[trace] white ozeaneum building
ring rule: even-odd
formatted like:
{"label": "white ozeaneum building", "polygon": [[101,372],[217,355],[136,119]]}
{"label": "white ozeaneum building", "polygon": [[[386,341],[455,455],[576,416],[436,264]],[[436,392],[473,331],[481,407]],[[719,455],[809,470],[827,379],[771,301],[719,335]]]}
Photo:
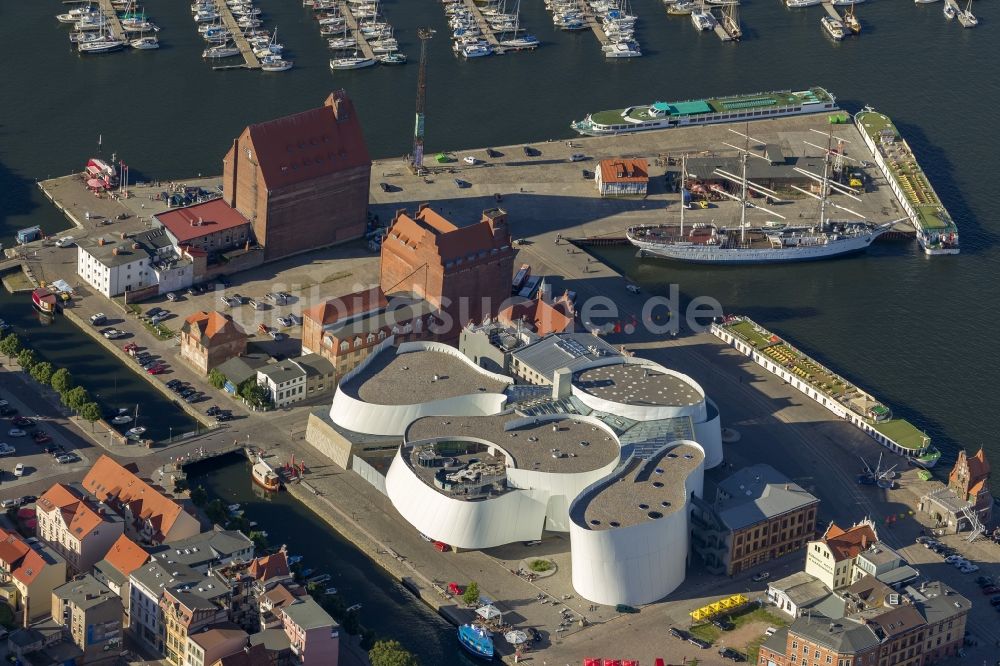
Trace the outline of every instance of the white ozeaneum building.
{"label": "white ozeaneum building", "polygon": [[690,419],[693,432],[693,439],[703,448],[705,469],[711,469],[723,461],[720,418],[719,411],[697,382],[686,375],[666,368],[652,361],[635,357],[611,357],[600,359],[573,374],[572,394],[591,409],[640,422],[661,421],[686,417]]}
{"label": "white ozeaneum building", "polygon": [[572,577],[574,588],[584,598],[597,603],[639,605],[654,602],[668,595],[684,581],[689,549],[689,520],[691,495],[702,495],[705,457],[703,448],[694,441],[676,441],[663,447],[649,459],[631,456],[613,473],[583,491],[570,506],[570,526]]}

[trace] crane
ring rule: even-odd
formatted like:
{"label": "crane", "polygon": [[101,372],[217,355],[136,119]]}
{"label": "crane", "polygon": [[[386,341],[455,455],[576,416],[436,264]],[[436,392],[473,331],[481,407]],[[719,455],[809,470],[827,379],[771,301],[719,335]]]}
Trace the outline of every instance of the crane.
{"label": "crane", "polygon": [[435,32],[432,28],[420,27],[417,32],[421,45],[418,69],[418,79],[414,133],[414,138],[411,168],[414,173],[419,173],[423,170],[424,130],[424,123],[426,88],[426,62],[427,42]]}

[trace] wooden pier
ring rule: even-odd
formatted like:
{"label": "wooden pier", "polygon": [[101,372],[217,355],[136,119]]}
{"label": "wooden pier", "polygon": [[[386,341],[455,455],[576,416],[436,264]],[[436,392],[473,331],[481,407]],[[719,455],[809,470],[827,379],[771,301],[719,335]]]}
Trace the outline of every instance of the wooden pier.
{"label": "wooden pier", "polygon": [[259,69],[261,65],[251,46],[244,36],[242,28],[238,24],[231,10],[224,0],[215,0],[215,5],[224,25],[230,33],[232,39],[240,51],[245,63],[244,67],[251,69]]}
{"label": "wooden pier", "polygon": [[713,30],[718,37],[723,41],[734,41],[732,36],[723,25],[722,20],[717,17]]}
{"label": "wooden pier", "polygon": [[587,23],[590,27],[600,43],[602,47],[611,44],[611,40],[606,34],[601,24],[594,13],[584,0],[577,0],[577,3]]}
{"label": "wooden pier", "polygon": [[336,4],[342,17],[343,16],[348,27],[352,31],[357,43],[357,50],[361,51],[364,57],[373,59],[375,55],[367,39],[361,32],[358,21],[352,13],[346,0],[341,0]]}
{"label": "wooden pier", "polygon": [[112,4],[111,0],[99,0],[99,5],[104,17],[105,22],[114,38],[121,41],[128,42],[126,33],[115,9]]}
{"label": "wooden pier", "polygon": [[499,42],[493,30],[488,23],[474,0],[463,0],[466,6],[475,18],[481,32],[486,41],[495,49],[499,46]]}

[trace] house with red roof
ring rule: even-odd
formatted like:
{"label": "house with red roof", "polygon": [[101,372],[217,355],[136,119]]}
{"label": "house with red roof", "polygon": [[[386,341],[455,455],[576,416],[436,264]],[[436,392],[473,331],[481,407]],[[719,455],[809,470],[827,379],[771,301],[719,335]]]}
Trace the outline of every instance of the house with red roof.
{"label": "house with red roof", "polygon": [[82,481],[83,488],[124,519],[126,534],[140,544],[155,545],[196,535],[201,531],[198,519],[186,510],[181,504],[164,494],[161,489],[138,476],[134,464],[123,466],[107,455],[102,455],[90,469]]}
{"label": "house with red roof", "polygon": [[7,601],[14,611],[22,615],[22,625],[46,617],[51,613],[52,591],[67,580],[66,562],[58,553],[42,542],[29,544],[17,534],[0,528],[0,597]]}
{"label": "house with red roof", "polygon": [[172,209],[152,216],[153,224],[165,229],[174,246],[196,248],[204,252],[221,252],[245,246],[253,240],[249,220],[221,199],[215,199],[185,207]]}
{"label": "house with red roof", "polygon": [[216,311],[210,312],[201,311],[187,317],[181,328],[181,357],[204,374],[228,360],[240,356],[246,352],[247,336],[232,320],[229,316]]}
{"label": "house with red roof", "polygon": [[808,543],[805,572],[820,581],[829,589],[835,591],[848,586],[856,581],[853,572],[856,558],[879,541],[874,524],[869,518],[845,530],[831,522],[821,538]]}
{"label": "house with red roof", "polygon": [[541,337],[554,333],[574,332],[575,310],[571,298],[567,292],[551,303],[547,301],[543,290],[540,289],[535,299],[527,299],[514,303],[500,311],[497,318],[499,323],[514,329],[531,331]]}
{"label": "house with red roof", "polygon": [[102,559],[116,540],[123,535],[125,527],[123,519],[80,489],[69,485],[56,483],[36,501],[37,537],[50,546],[66,561],[72,573],[89,572],[95,564]]}
{"label": "house with red roof", "polygon": [[127,611],[130,595],[129,576],[137,569],[150,560],[150,556],[148,552],[123,533],[112,545],[101,560],[95,564],[93,572],[95,577],[113,592],[120,597]]}
{"label": "house with red roof", "polygon": [[247,126],[233,142],[223,161],[223,201],[249,221],[256,239],[263,248],[267,261],[359,238],[366,231],[371,162],[358,115],[346,91],[338,90],[329,95],[321,107]]}
{"label": "house with red roof", "polygon": [[649,177],[648,161],[644,158],[637,158],[631,159],[618,158],[601,160],[595,172],[595,179],[600,196],[612,196],[646,195],[648,187]]}
{"label": "house with red roof", "polygon": [[403,209],[396,213],[382,244],[380,268],[380,286],[386,295],[402,292],[424,299],[440,313],[447,330],[438,334],[442,339],[457,338],[465,325],[495,316],[510,296],[513,271],[514,254],[505,211],[498,209],[486,210],[478,222],[462,227],[457,226],[425,204],[421,204],[413,216]]}

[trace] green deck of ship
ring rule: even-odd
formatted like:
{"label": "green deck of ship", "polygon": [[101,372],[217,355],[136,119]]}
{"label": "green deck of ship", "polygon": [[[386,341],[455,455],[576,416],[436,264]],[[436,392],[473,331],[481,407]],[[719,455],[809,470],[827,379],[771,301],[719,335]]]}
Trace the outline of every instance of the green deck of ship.
{"label": "green deck of ship", "polygon": [[[762,93],[676,102],[669,104],[680,106],[690,104],[696,106],[706,104],[712,109],[704,113],[728,113],[747,111],[756,111],[770,108],[792,106],[808,101],[830,101],[830,95],[823,88],[813,88],[807,91],[790,92],[786,91]],[[594,124],[605,125],[622,124],[628,122],[623,118],[624,108],[596,112],[590,115]],[[644,122],[661,119],[666,116],[653,116],[649,114],[647,105],[633,107],[628,116],[631,122]],[[690,114],[678,113],[674,117],[683,117]],[[693,113],[695,117],[703,113]]]}
{"label": "green deck of ship", "polygon": [[913,425],[907,421],[902,419],[894,419],[876,423],[872,425],[877,431],[896,442],[899,446],[911,450],[919,450],[924,448],[929,441],[928,437]]}
{"label": "green deck of ship", "polygon": [[904,159],[900,161],[891,161],[887,159],[886,162],[907,199],[917,213],[919,223],[925,229],[938,231],[955,228],[954,223],[941,203],[909,147],[902,138],[897,128],[886,115],[875,112],[869,112],[858,115],[858,123],[861,130],[867,132],[877,145],[879,141],[879,133],[886,129],[891,129],[900,145],[904,147]]}

